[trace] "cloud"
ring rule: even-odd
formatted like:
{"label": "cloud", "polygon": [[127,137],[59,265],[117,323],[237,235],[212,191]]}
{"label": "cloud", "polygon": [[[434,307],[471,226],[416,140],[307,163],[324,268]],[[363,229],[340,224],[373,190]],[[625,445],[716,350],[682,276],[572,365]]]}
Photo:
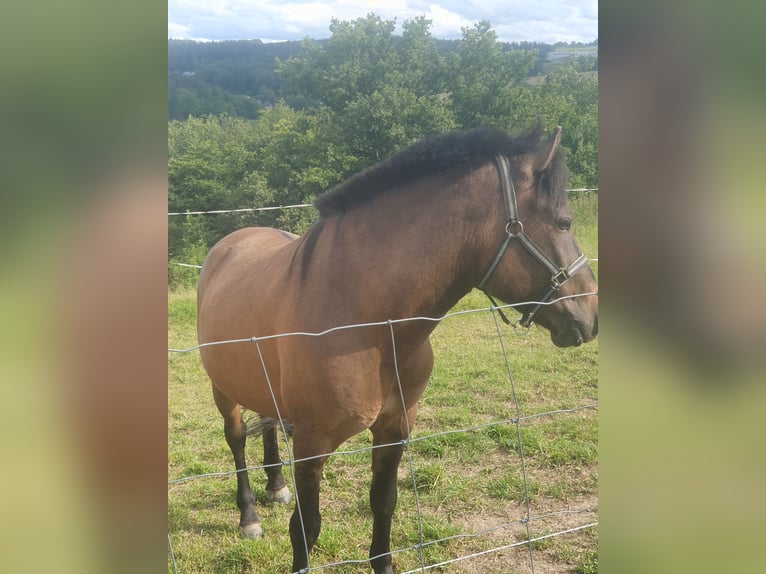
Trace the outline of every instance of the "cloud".
{"label": "cloud", "polygon": [[170,21],[168,23],[168,38],[190,38],[191,31],[191,27],[189,26]]}
{"label": "cloud", "polygon": [[351,20],[362,17],[372,12],[387,20],[396,19],[400,31],[402,21],[423,15],[432,21],[431,33],[438,38],[461,38],[461,28],[470,27],[480,20],[489,20],[499,39],[506,41],[591,41],[597,37],[598,4],[595,0],[411,0],[275,0],[168,0],[168,36],[175,38],[209,38],[217,40],[258,38],[276,40],[299,39],[308,36],[317,39],[330,37],[330,19]]}
{"label": "cloud", "polygon": [[455,12],[432,3],[429,7],[429,13],[425,16],[433,22],[431,30],[433,36],[439,38],[453,38],[462,36],[461,28],[472,26],[474,22]]}

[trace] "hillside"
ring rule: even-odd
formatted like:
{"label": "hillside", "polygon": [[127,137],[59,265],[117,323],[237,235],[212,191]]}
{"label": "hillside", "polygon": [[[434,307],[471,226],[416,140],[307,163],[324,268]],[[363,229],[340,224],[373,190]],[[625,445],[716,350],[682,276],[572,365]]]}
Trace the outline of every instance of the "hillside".
{"label": "hillside", "polygon": [[[170,39],[168,43],[168,115],[171,120],[225,113],[237,117],[256,118],[261,110],[272,106],[281,99],[294,108],[305,106],[305,101],[283,91],[286,82],[276,73],[276,60],[284,61],[305,51],[304,43],[300,41],[264,43],[259,40],[247,40],[216,42],[200,42]],[[536,51],[536,59],[529,77],[539,77],[578,57],[591,58],[588,62],[583,61],[586,70],[597,69],[597,40],[590,44],[584,44],[499,43],[503,51]],[[440,54],[446,56],[455,51],[460,41],[435,39],[433,41]],[[318,40],[317,45],[324,45],[329,40]]]}

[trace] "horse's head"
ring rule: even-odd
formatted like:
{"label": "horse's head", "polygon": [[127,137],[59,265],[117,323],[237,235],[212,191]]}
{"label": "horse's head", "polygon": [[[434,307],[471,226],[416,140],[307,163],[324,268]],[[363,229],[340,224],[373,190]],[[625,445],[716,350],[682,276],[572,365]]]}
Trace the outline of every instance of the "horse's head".
{"label": "horse's head", "polygon": [[[492,258],[477,287],[509,303],[531,301],[545,303],[524,305],[518,309],[524,314],[519,323],[526,326],[534,322],[548,329],[556,346],[576,346],[596,338],[598,327],[598,295],[578,295],[597,292],[597,285],[593,274],[579,248],[573,234],[573,216],[568,204],[566,188],[567,175],[563,155],[558,149],[561,128],[556,128],[550,138],[539,145],[532,152],[508,158],[498,156],[497,163],[505,212],[493,218],[495,229],[491,232]],[[503,238],[498,241],[498,230],[504,228]]]}

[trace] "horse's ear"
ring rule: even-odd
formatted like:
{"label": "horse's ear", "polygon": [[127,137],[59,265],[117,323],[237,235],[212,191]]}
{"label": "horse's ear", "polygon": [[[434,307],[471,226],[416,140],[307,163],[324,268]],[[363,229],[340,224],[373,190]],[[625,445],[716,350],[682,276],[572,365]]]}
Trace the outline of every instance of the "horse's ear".
{"label": "horse's ear", "polygon": [[543,172],[548,168],[554,156],[556,149],[560,143],[561,133],[561,126],[556,126],[548,140],[542,145],[535,161],[535,172]]}

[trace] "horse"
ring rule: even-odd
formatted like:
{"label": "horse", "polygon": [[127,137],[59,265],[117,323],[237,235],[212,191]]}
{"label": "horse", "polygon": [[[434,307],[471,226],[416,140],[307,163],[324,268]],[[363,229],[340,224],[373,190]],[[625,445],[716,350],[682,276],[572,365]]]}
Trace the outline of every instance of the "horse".
{"label": "horse", "polygon": [[[224,434],[238,470],[236,503],[240,511],[239,532],[245,538],[263,535],[246,469],[244,450],[248,429],[241,408],[260,414],[262,421],[291,421],[296,505],[289,524],[293,572],[305,572],[321,527],[319,484],[326,458],[349,438],[369,428],[373,438],[370,504],[374,523],[368,559],[375,574],[393,574],[389,534],[397,498],[397,469],[433,366],[433,353],[428,339],[438,321],[394,321],[414,317],[440,318],[474,287],[509,304],[521,303],[522,325],[536,324],[550,331],[551,342],[560,347],[580,345],[597,337],[597,283],[574,239],[566,189],[567,172],[558,127],[546,138],[539,128],[516,137],[490,127],[456,131],[424,139],[317,196],[318,220],[301,236],[270,228],[247,228],[233,232],[213,246],[203,264],[199,281],[197,330],[203,366],[211,380],[214,400],[224,420]],[[292,498],[282,475],[275,424],[262,424],[268,499],[288,503]],[[241,337],[257,343],[205,345]],[[287,333],[326,333],[321,336],[275,336]],[[354,329],[333,328],[366,324]]]}

